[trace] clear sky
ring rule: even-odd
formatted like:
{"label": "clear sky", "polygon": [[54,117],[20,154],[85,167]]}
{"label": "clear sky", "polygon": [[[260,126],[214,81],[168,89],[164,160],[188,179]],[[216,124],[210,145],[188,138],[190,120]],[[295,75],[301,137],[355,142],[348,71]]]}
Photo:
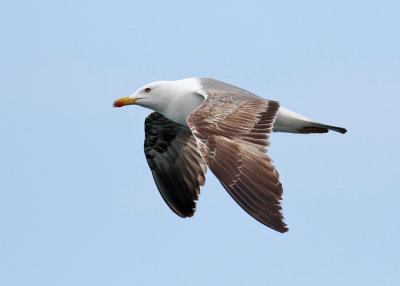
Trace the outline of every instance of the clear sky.
{"label": "clear sky", "polygon": [[[0,285],[277,285],[400,285],[399,175],[400,143],[398,111],[400,102],[400,1],[170,1],[3,1],[0,10],[0,269]],[[290,232],[280,234],[260,224],[245,213],[229,196],[210,171],[202,191],[195,216],[189,219],[180,219],[165,205],[155,186],[143,154],[143,122],[148,110],[135,106],[114,110],[111,103],[117,98],[129,95],[139,87],[151,81],[180,79],[194,76],[214,78],[237,85],[320,122],[346,127],[348,134],[331,133],[323,135],[272,134],[270,153],[280,174],[284,190],[283,210]]]}

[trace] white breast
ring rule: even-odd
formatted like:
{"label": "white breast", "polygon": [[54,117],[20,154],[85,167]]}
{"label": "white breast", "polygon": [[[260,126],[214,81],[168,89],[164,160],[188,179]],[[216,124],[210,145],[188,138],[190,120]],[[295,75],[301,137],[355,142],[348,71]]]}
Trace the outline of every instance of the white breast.
{"label": "white breast", "polygon": [[204,100],[203,96],[197,93],[190,93],[183,95],[174,97],[171,103],[165,111],[165,116],[171,120],[172,120],[183,125],[187,125],[186,118],[187,120],[188,115],[192,113]]}
{"label": "white breast", "polygon": [[169,93],[169,103],[166,107],[161,113],[165,116],[171,120],[181,124],[187,126],[186,120],[189,114],[191,114],[205,99],[203,95],[199,94],[199,90],[201,89],[200,82],[198,78],[191,78],[187,79],[170,82],[167,87],[166,93]]}

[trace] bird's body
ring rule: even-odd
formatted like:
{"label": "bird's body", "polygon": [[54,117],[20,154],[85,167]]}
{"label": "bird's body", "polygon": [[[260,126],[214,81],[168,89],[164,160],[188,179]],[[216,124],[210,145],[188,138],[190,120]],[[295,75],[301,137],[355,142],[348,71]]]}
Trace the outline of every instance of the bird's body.
{"label": "bird's body", "polygon": [[114,102],[115,108],[130,104],[135,104],[155,110],[147,118],[145,124],[145,154],[158,188],[165,201],[174,212],[183,217],[193,215],[200,188],[205,182],[204,175],[208,166],[236,202],[253,217],[262,223],[280,232],[287,231],[281,212],[280,202],[282,193],[282,186],[279,181],[279,176],[266,153],[266,148],[269,144],[268,140],[270,132],[311,133],[324,133],[330,130],[345,133],[345,129],[338,127],[320,124],[280,106],[278,102],[264,99],[243,89],[212,79],[191,78],[182,80],[153,82],[143,87],[130,97],[122,98]]}

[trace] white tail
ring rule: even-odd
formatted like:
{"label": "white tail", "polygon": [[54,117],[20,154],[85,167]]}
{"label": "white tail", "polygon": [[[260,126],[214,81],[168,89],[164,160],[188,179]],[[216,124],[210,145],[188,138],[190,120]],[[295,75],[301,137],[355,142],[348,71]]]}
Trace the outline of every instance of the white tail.
{"label": "white tail", "polygon": [[283,107],[280,107],[276,118],[273,127],[273,132],[283,132],[304,134],[315,133],[325,133],[330,130],[338,132],[343,134],[348,131],[344,128],[322,124],[311,120],[301,115],[287,109]]}

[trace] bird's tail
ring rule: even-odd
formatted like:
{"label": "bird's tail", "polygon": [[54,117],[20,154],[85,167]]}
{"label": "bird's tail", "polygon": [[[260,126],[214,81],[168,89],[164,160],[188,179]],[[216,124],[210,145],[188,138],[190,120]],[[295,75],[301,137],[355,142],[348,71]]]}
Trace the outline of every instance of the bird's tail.
{"label": "bird's tail", "polygon": [[326,133],[330,130],[338,132],[343,134],[347,132],[345,128],[328,125],[322,124],[311,120],[301,115],[291,111],[283,107],[280,107],[276,118],[274,123],[273,130],[275,132],[284,132],[305,134],[314,133]]}
{"label": "bird's tail", "polygon": [[327,125],[315,122],[310,122],[309,125],[311,126],[306,126],[300,129],[298,129],[298,132],[303,134],[316,133],[327,133],[329,130],[338,132],[344,134],[348,131],[344,128],[335,126]]}

